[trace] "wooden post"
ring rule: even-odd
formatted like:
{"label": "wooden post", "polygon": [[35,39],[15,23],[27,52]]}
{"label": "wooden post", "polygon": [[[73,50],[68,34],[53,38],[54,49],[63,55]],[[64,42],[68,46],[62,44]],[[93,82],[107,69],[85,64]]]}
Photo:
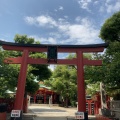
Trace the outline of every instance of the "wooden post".
{"label": "wooden post", "polygon": [[85,119],[83,120],[88,120],[88,116],[86,112],[86,98],[85,89],[84,74],[84,70],[83,65],[84,67],[83,58],[83,52],[81,51],[77,51],[77,84],[78,94],[77,92],[78,96],[78,112],[84,112],[84,115]]}
{"label": "wooden post", "polygon": [[27,62],[28,54],[29,54],[28,50],[24,50],[23,53],[21,66],[18,80],[17,89],[15,102],[14,109],[17,110],[21,110],[22,112],[23,104],[25,90],[26,79],[27,71]]}
{"label": "wooden post", "polygon": [[77,54],[77,84],[78,88],[77,86],[78,92],[78,111],[80,111],[85,112],[86,110],[86,106],[85,91],[84,76],[83,61],[83,56],[82,51],[78,51]]}
{"label": "wooden post", "polygon": [[44,97],[44,102],[46,105],[46,92],[45,90]]}

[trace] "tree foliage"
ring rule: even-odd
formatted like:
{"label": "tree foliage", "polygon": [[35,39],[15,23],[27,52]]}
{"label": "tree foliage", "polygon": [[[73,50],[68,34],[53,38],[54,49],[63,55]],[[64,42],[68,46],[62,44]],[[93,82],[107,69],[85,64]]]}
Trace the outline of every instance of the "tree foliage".
{"label": "tree foliage", "polygon": [[[17,81],[20,69],[20,65],[10,64],[4,64],[4,62],[3,62],[5,58],[10,57],[15,57],[22,56],[22,52],[16,51],[7,51],[0,49],[0,57],[1,55],[0,64],[0,82],[3,84],[0,84],[2,91],[0,95],[2,96],[5,95],[5,91],[8,89],[14,91],[16,86],[17,86]],[[31,93],[35,93],[39,88],[39,87],[38,83],[34,81],[36,77],[37,78],[39,78],[36,80],[40,81],[39,80],[47,79],[51,76],[51,72],[47,65],[28,65],[27,73],[26,90],[27,92],[33,94]],[[21,35],[17,34],[14,39],[15,41],[15,43],[26,44],[40,44],[40,42],[34,40],[34,38],[30,38],[26,35]],[[46,58],[46,54],[44,53],[39,53],[31,52],[29,56],[33,58]],[[4,86],[7,88],[2,88]],[[7,85],[4,85],[5,84]]]}
{"label": "tree foliage", "polygon": [[68,103],[69,101],[67,100],[70,100],[71,103],[75,105],[77,91],[76,78],[76,70],[71,67],[70,67],[66,65],[62,66],[63,65],[59,66],[56,66],[55,71],[54,69],[53,75],[49,81],[49,84],[47,80],[46,84],[51,86],[52,89],[61,95],[63,101],[65,106],[68,107]]}
{"label": "tree foliage", "polygon": [[14,91],[15,89],[13,88],[16,88],[12,86],[15,86],[17,84],[16,77],[17,79],[19,69],[18,66],[14,65],[7,64],[3,64],[5,63],[3,62],[5,58],[9,56],[11,54],[7,51],[3,51],[1,48],[0,51],[0,96],[3,97],[7,95],[5,93],[7,89],[12,90]]}
{"label": "tree foliage", "polygon": [[112,96],[116,99],[119,99],[118,96],[120,93],[120,66],[119,68],[120,64],[120,12],[118,12],[114,14],[109,18],[107,19],[101,28],[100,35],[100,39],[101,37],[104,41],[109,43],[109,44],[108,48],[104,51],[104,54],[94,54],[94,59],[102,59],[103,61],[103,62],[102,66],[97,67],[95,66],[86,67],[85,73],[85,77],[88,81],[89,79],[91,83],[103,82],[106,86],[107,93]]}
{"label": "tree foliage", "polygon": [[[111,95],[117,97],[114,95],[120,94],[120,66],[119,68],[120,64],[120,12],[118,12],[114,14],[109,18],[107,19],[101,28],[100,35],[100,39],[101,37],[104,41],[109,43],[109,45],[107,49],[105,50],[104,54],[103,54],[98,57],[103,59],[103,65],[100,67],[95,68],[95,67],[90,68],[89,72],[90,72],[89,76],[93,82],[97,81],[101,81],[105,83],[108,91]],[[91,73],[91,77],[90,75]]]}
{"label": "tree foliage", "polygon": [[[55,91],[61,95],[64,101],[66,107],[68,105],[67,102],[69,98],[70,102],[70,105],[75,106],[77,101],[77,67],[73,65],[63,65],[65,66],[59,65],[61,66],[56,66],[56,68],[54,69],[52,77],[48,80],[50,81],[45,81],[45,84],[49,86]],[[67,59],[71,59],[76,58],[76,54],[69,54],[69,57],[68,55]],[[87,58],[92,59],[92,54],[84,54],[84,57]],[[89,82],[87,82],[86,87],[87,90],[87,84],[91,83]],[[85,70],[87,70],[87,68],[86,66],[83,68],[86,68]]]}
{"label": "tree foliage", "polygon": [[100,34],[100,38],[101,38],[106,42],[113,42],[117,41],[120,42],[120,12],[116,12],[118,13],[113,14],[111,17],[106,20],[101,29]]}
{"label": "tree foliage", "polygon": [[29,37],[26,35],[24,35],[16,34],[14,38],[15,43],[26,44],[34,44],[35,42],[34,38],[30,37]]}

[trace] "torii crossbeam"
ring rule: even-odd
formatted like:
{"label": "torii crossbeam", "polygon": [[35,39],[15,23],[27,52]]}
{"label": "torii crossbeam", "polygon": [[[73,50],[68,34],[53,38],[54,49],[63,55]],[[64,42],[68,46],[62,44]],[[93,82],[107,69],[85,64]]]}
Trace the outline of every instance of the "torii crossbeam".
{"label": "torii crossbeam", "polygon": [[[14,64],[21,64],[20,72],[19,74],[17,88],[16,96],[15,101],[14,110],[21,110],[22,112],[25,87],[26,82],[27,66],[29,64],[59,64],[72,65],[76,65],[77,67],[77,86],[78,104],[78,112],[83,112],[84,114],[84,120],[88,120],[88,115],[86,112],[86,100],[85,91],[84,74],[84,70],[83,66],[86,65],[102,65],[102,60],[92,60],[84,59],[83,57],[83,53],[98,52],[103,52],[104,50],[108,45],[107,43],[98,44],[82,45],[58,45],[40,44],[23,44],[0,41],[0,44],[4,50],[8,50],[23,51],[23,53],[22,57],[12,58],[7,58],[5,59],[5,63]],[[38,58],[37,59],[29,57],[29,52],[48,52],[48,47],[56,47],[57,49],[57,53],[74,53],[78,54],[76,55],[77,57],[73,59],[57,59],[57,61],[52,60],[52,58],[48,63],[48,59]],[[15,119],[17,120],[17,118]]]}

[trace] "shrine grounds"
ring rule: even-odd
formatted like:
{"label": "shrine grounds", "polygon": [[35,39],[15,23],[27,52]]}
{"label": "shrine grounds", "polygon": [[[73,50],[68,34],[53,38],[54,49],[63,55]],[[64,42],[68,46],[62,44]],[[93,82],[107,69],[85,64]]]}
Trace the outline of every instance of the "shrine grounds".
{"label": "shrine grounds", "polygon": [[[73,108],[71,107],[67,108],[63,107],[59,107],[58,105],[54,105],[53,107],[53,105],[45,104],[33,104],[29,105],[28,109],[28,113],[24,114],[25,117],[26,115],[26,119],[23,120],[49,120],[47,119],[52,120],[73,120],[75,117],[75,112],[77,112],[77,108]],[[94,120],[95,120],[95,116],[94,115],[90,115],[89,118],[89,119]]]}

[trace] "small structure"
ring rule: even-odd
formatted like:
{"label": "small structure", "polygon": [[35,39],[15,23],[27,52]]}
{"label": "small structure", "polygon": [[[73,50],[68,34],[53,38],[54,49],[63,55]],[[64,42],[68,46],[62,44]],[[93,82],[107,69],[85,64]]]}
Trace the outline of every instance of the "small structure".
{"label": "small structure", "polygon": [[118,118],[119,118],[119,120],[120,120],[120,104],[120,100],[115,100],[117,101],[111,101],[110,104],[110,110],[111,110],[114,115],[115,113],[115,117]]}
{"label": "small structure", "polygon": [[35,94],[31,96],[31,101],[29,102],[33,103],[44,104],[50,104],[48,103],[54,104],[59,103],[59,94],[58,94],[52,90],[51,89],[50,87],[45,86],[43,82],[39,82],[39,86],[40,86],[39,90],[37,90]]}

